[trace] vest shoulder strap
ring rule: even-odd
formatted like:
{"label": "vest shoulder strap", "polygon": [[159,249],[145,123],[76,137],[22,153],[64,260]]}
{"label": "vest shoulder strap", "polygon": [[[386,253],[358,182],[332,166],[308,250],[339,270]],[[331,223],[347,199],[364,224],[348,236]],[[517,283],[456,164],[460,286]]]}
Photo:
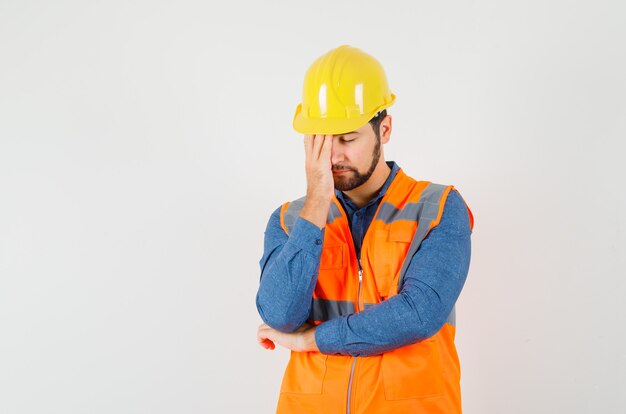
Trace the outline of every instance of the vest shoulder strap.
{"label": "vest shoulder strap", "polygon": [[[297,219],[306,201],[306,195],[296,200],[289,202],[283,204],[281,208],[281,225],[286,234],[290,234]],[[331,201],[326,223],[330,224],[337,218],[341,216],[341,213],[334,199]]]}
{"label": "vest shoulder strap", "polygon": [[417,221],[418,225],[401,269],[398,285],[398,292],[402,287],[404,276],[414,254],[419,250],[422,242],[426,237],[432,228],[439,224],[442,215],[445,202],[449,193],[454,187],[450,185],[437,184],[430,182],[422,192],[417,203],[407,203],[402,210],[394,212],[390,211],[393,206],[387,208],[387,216],[393,221],[401,219]]}

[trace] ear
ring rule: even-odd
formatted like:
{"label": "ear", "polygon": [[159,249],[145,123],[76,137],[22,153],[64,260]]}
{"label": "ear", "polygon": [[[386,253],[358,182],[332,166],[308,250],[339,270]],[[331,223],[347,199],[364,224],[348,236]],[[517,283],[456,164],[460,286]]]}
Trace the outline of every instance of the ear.
{"label": "ear", "polygon": [[380,127],[379,125],[380,130],[381,142],[383,144],[385,144],[389,142],[392,129],[392,119],[391,115],[386,115],[384,119],[381,122]]}

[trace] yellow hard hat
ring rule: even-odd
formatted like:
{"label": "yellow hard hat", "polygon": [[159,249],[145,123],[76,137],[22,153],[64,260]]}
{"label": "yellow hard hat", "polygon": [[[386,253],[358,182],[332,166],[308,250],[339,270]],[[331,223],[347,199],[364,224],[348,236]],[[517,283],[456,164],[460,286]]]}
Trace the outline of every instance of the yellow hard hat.
{"label": "yellow hard hat", "polygon": [[378,112],[392,105],[396,96],[390,92],[382,65],[373,57],[358,49],[347,45],[343,45],[328,52],[315,60],[306,73],[304,81],[302,102],[297,106],[292,125],[296,131],[303,134],[340,134],[353,131],[363,126]]}

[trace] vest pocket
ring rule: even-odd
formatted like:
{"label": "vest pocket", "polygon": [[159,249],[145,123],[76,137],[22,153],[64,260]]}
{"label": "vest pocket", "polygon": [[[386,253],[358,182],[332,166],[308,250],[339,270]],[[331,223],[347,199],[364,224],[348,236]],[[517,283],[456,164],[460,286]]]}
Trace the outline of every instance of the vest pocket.
{"label": "vest pocket", "polygon": [[337,269],[335,270],[343,269],[347,265],[348,261],[348,249],[346,244],[338,244],[334,245],[324,245],[323,247],[322,254],[320,260],[320,270],[330,270]]}
{"label": "vest pocket", "polygon": [[426,397],[440,395],[443,391],[441,365],[436,341],[431,338],[382,354],[382,374],[385,396],[386,400],[395,400]]}
{"label": "vest pocket", "polygon": [[280,392],[285,393],[318,394],[322,393],[323,382],[326,372],[326,362],[328,355],[317,352],[292,352],[284,374]]}
{"label": "vest pocket", "polygon": [[373,269],[377,287],[381,300],[385,300],[391,295],[396,293],[396,287],[392,287],[392,283],[397,284],[398,276],[410,245],[415,228],[395,226],[393,225],[383,229],[377,229],[374,235],[375,239],[372,249]]}

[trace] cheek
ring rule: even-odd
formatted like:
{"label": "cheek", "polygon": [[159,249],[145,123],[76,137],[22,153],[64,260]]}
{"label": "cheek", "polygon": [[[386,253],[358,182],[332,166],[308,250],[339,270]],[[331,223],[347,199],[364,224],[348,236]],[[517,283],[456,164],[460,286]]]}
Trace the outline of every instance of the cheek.
{"label": "cheek", "polygon": [[357,148],[353,148],[350,154],[351,159],[353,163],[359,166],[359,169],[361,169],[365,166],[369,166],[371,159],[372,150],[368,147],[363,145]]}

